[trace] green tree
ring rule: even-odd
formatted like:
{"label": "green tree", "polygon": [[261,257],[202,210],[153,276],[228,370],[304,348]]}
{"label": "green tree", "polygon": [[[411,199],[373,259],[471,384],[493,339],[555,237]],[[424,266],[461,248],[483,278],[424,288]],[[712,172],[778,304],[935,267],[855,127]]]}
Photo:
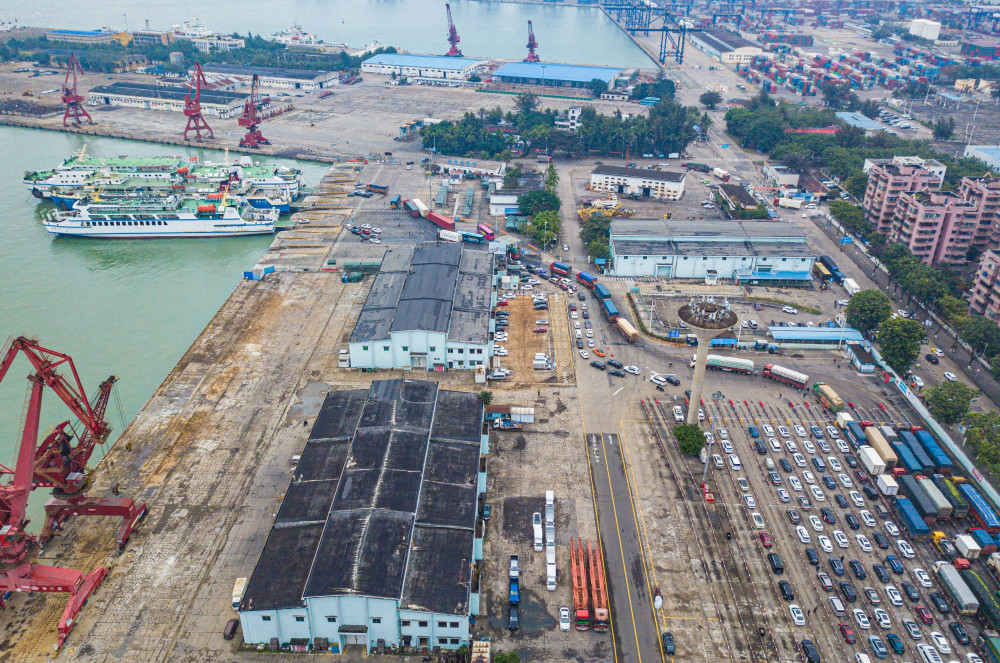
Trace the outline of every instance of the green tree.
{"label": "green tree", "polygon": [[606,259],[610,257],[610,250],[609,246],[606,242],[599,240],[595,240],[590,242],[586,245],[586,249],[589,256],[594,259]]}
{"label": "green tree", "polygon": [[477,74],[472,74],[468,79],[469,82],[481,82],[482,78]]}
{"label": "green tree", "polygon": [[515,189],[519,187],[522,170],[516,165],[512,166],[508,166],[505,171],[503,181],[503,189]]}
{"label": "green tree", "polygon": [[1000,354],[1000,328],[995,323],[980,315],[971,315],[959,329],[962,339],[969,343],[975,353],[988,357]]}
{"label": "green tree", "polygon": [[843,185],[846,190],[856,199],[860,200],[864,197],[868,182],[868,177],[862,172],[857,172],[850,175],[844,180]]}
{"label": "green tree", "polygon": [[924,397],[928,405],[928,409],[937,420],[949,426],[959,422],[968,413],[972,401],[979,395],[978,391],[971,388],[960,382],[952,382],[946,381],[940,385],[924,390]]}
{"label": "green tree", "polygon": [[1000,470],[1000,413],[990,411],[986,412],[970,412],[965,415],[963,423],[967,426],[966,437],[966,443],[976,456],[977,460],[995,473]]}
{"label": "green tree", "polygon": [[550,192],[555,192],[559,180],[559,176],[553,164],[549,164],[545,176],[545,189]]}
{"label": "green tree", "polygon": [[495,663],[520,663],[521,660],[519,656],[516,652],[504,652],[495,654],[493,659]]}
{"label": "green tree", "polygon": [[522,195],[518,199],[520,213],[529,216],[533,216],[543,211],[558,211],[561,205],[561,201],[556,194],[548,190],[535,190]]}
{"label": "green tree", "polygon": [[943,141],[951,139],[954,133],[956,125],[954,118],[948,118],[947,120],[943,119],[939,119],[935,121],[932,127],[932,131],[934,139]]}
{"label": "green tree", "polygon": [[595,98],[599,98],[602,94],[608,90],[608,86],[605,81],[594,77],[587,85],[587,87],[591,92]]}
{"label": "green tree", "polygon": [[901,318],[891,318],[880,324],[878,337],[881,354],[884,361],[900,375],[906,375],[913,361],[919,356],[920,344],[924,336],[924,331],[921,324],[913,320]]}
{"label": "green tree", "polygon": [[492,391],[488,390],[484,390],[480,392],[479,397],[484,406],[489,406],[493,401],[494,396]]}
{"label": "green tree", "polygon": [[679,447],[682,453],[686,455],[697,457],[705,445],[706,438],[704,433],[699,427],[694,425],[683,424],[677,426],[673,429],[674,434],[678,441]]}
{"label": "green tree", "polygon": [[870,232],[872,227],[864,218],[863,211],[859,206],[843,201],[837,200],[829,203],[830,212],[833,217],[850,233],[863,236]]}
{"label": "green tree", "polygon": [[535,214],[528,225],[525,230],[525,234],[532,238],[543,248],[560,236],[561,226],[561,221],[557,212],[552,210],[546,210]]}
{"label": "green tree", "polygon": [[889,319],[892,313],[892,305],[890,299],[878,289],[868,289],[855,294],[850,300],[845,312],[846,322],[866,336],[872,330],[877,328],[885,321]]}
{"label": "green tree", "polygon": [[700,96],[699,99],[700,103],[710,110],[715,110],[718,104],[721,103],[722,99],[721,95],[716,91],[707,91]]}
{"label": "green tree", "polygon": [[950,295],[944,295],[937,300],[935,304],[942,316],[958,329],[962,329],[968,318],[968,304],[964,301]]}
{"label": "green tree", "polygon": [[519,94],[515,100],[515,106],[519,114],[528,114],[537,110],[539,106],[539,98],[534,94],[529,92]]}

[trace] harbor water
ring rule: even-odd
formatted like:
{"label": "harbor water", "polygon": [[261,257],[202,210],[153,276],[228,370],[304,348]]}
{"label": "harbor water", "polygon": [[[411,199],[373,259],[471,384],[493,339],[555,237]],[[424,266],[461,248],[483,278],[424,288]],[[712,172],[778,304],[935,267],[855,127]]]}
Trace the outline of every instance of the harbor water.
{"label": "harbor water", "polygon": [[[87,154],[98,156],[198,155],[202,160],[223,161],[222,152],[0,126],[0,145],[4,146],[5,163],[0,175],[0,207],[3,211],[3,231],[0,235],[0,342],[21,334],[37,337],[45,347],[72,355],[88,395],[94,397],[98,383],[114,373],[121,378],[107,415],[114,428],[112,441],[135,415],[229,295],[274,239],[270,236],[204,239],[98,240],[54,237],[41,226],[40,217],[52,206],[35,199],[21,181],[24,171],[50,169],[87,144]],[[30,364],[22,357],[14,364],[0,387],[0,463],[12,468],[20,434]],[[43,398],[43,430],[72,417],[50,390]],[[315,163],[269,160],[302,169],[306,184],[315,186],[330,166]],[[31,500],[33,524],[40,525],[44,489]]]}
{"label": "harbor water", "polygon": [[[161,30],[195,17],[212,30],[222,33],[258,34],[264,36],[289,28],[296,19],[305,30],[328,42],[361,47],[376,40],[416,53],[444,53],[448,50],[445,4],[442,0],[244,0],[236,11],[232,3],[221,0],[177,0],[168,3],[139,0],[105,0],[99,3],[67,3],[54,0],[34,0],[30,2],[13,2],[4,8],[3,18],[29,26],[71,29],[96,29],[106,26],[116,29],[143,29],[148,21],[151,29]],[[654,63],[597,6],[564,6],[468,0],[450,0],[452,14],[461,38],[460,49],[468,56],[521,60],[526,55],[527,23],[531,19],[539,45],[538,56],[544,61],[631,67],[654,67]]]}

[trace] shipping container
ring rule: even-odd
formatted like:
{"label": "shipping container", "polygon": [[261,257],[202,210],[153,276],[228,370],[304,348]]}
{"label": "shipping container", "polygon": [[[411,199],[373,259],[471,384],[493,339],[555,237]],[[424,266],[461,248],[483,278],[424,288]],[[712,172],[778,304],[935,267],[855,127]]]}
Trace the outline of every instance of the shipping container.
{"label": "shipping container", "polygon": [[932,478],[935,484],[944,496],[952,505],[953,509],[952,514],[952,518],[967,518],[969,511],[969,505],[967,501],[950,478],[944,476],[936,473]]}
{"label": "shipping container", "polygon": [[968,532],[974,539],[980,547],[983,554],[988,555],[992,554],[998,551],[998,547],[997,540],[985,530],[981,528],[970,528]]}
{"label": "shipping container", "polygon": [[607,287],[604,284],[598,283],[594,287],[594,293],[600,302],[601,301],[611,298],[611,294]]}
{"label": "shipping container", "polygon": [[438,235],[439,239],[446,241],[453,242],[462,242],[462,235],[459,233],[450,231],[448,230],[442,229],[438,231]]}
{"label": "shipping container", "polygon": [[891,444],[898,441],[898,434],[896,430],[890,426],[878,426],[877,428],[887,443]]}
{"label": "shipping container", "polygon": [[614,303],[609,299],[602,301],[602,310],[607,319],[612,322],[616,321],[620,315]]}
{"label": "shipping container", "polygon": [[863,445],[857,448],[856,455],[864,468],[871,476],[876,477],[885,472],[886,468],[884,461],[871,446]]}
{"label": "shipping container", "polygon": [[[446,217],[434,211],[428,211],[426,218],[433,223],[443,229],[454,232],[456,227],[455,221],[452,218]],[[458,241],[462,241],[460,236]]]}
{"label": "shipping container", "polygon": [[915,433],[916,439],[934,464],[935,470],[942,474],[951,475],[954,467],[952,461],[930,434],[930,433],[924,430],[920,430]]}
{"label": "shipping container", "polygon": [[900,440],[909,448],[917,463],[921,468],[920,472],[929,475],[933,473],[934,469],[934,464],[921,445],[916,440],[915,436],[911,433],[907,431],[900,431]]}
{"label": "shipping container", "polygon": [[428,206],[424,204],[421,200],[417,199],[412,199],[411,202],[414,207],[419,211],[419,216],[426,218],[429,211]]}
{"label": "shipping container", "polygon": [[594,288],[597,282],[597,277],[589,273],[584,271],[579,271],[576,276],[576,280],[585,286],[589,288]]}
{"label": "shipping container", "polygon": [[952,514],[952,507],[951,502],[947,500],[930,478],[926,477],[918,480],[920,486],[926,493],[937,508],[938,512],[938,519],[949,519]]}
{"label": "shipping container", "polygon": [[638,338],[638,333],[628,320],[620,316],[615,323],[618,330],[625,339],[630,343],[634,343]]}
{"label": "shipping container", "polygon": [[[749,375],[753,373],[754,367],[754,362],[750,360],[714,355],[709,354],[706,359],[706,369],[717,370],[728,372],[734,372]],[[690,364],[691,368],[695,365],[696,355],[692,355]]]}
{"label": "shipping container", "polygon": [[407,212],[413,217],[420,217],[421,215],[420,209],[411,200],[407,200],[403,202],[403,209]]}
{"label": "shipping container", "polygon": [[898,492],[898,484],[892,476],[887,474],[879,474],[877,481],[877,486],[882,494],[888,496],[896,495]]}
{"label": "shipping container", "polygon": [[828,385],[822,382],[814,382],[812,389],[813,391],[823,405],[833,412],[841,412],[844,408],[844,402],[838,394]]}
{"label": "shipping container", "polygon": [[910,500],[904,497],[897,495],[895,506],[901,524],[911,539],[916,540],[927,539],[930,535],[930,530],[927,524],[923,520]]}
{"label": "shipping container", "polygon": [[550,265],[550,271],[554,274],[558,274],[562,276],[567,277],[571,274],[572,270],[571,266],[567,264],[559,262],[551,262]]}
{"label": "shipping container", "polygon": [[864,431],[869,444],[878,454],[884,462],[886,470],[890,470],[896,465],[898,458],[879,430],[875,426],[870,426]]}
{"label": "shipping container", "polygon": [[961,577],[980,603],[979,617],[984,624],[993,629],[1000,628],[1000,604],[989,585],[979,573],[970,569],[959,571]]}
{"label": "shipping container", "polygon": [[[954,539],[954,543],[956,548],[962,557],[970,560],[977,559],[983,554],[982,546],[977,541],[975,537],[969,534],[957,534]],[[977,531],[985,533],[984,530],[978,529]]]}
{"label": "shipping container", "polygon": [[766,364],[762,372],[763,377],[797,388],[806,388],[809,376],[778,365],[772,364]]}
{"label": "shipping container", "polygon": [[842,429],[845,429],[848,424],[855,421],[852,415],[846,412],[837,413],[835,420],[836,425]]}
{"label": "shipping container", "polygon": [[856,422],[852,421],[848,422],[844,430],[847,437],[854,445],[856,447],[867,444],[867,438],[862,427]]}
{"label": "shipping container", "polygon": [[907,446],[900,442],[889,444],[897,455],[898,461],[897,467],[901,467],[911,474],[923,472],[923,468],[918,464],[914,456]]}
{"label": "shipping container", "polygon": [[970,507],[970,515],[989,533],[995,535],[1000,533],[1000,520],[992,508],[975,487],[967,483],[964,483],[958,486],[959,490],[969,503]]}
{"label": "shipping container", "polygon": [[947,562],[940,561],[933,564],[933,569],[942,585],[952,600],[958,614],[965,616],[975,615],[979,609],[979,601],[954,566]]}
{"label": "shipping container", "polygon": [[901,475],[897,480],[900,488],[900,492],[908,498],[926,524],[931,525],[935,523],[937,519],[937,507],[931,500],[926,493],[920,486],[918,481],[912,475]]}

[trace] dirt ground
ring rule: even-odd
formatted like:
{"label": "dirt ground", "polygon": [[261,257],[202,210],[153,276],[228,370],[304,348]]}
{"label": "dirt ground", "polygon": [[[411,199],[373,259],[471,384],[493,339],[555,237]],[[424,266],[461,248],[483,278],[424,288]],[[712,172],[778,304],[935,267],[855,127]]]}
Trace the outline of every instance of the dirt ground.
{"label": "dirt ground", "polygon": [[[565,295],[549,292],[549,310],[534,310],[531,293],[525,293],[509,299],[506,309],[509,313],[508,342],[501,343],[509,352],[508,357],[500,357],[502,365],[512,370],[512,374],[505,383],[494,383],[494,388],[506,389],[523,387],[540,384],[551,384],[571,382],[575,380],[573,365],[572,345],[567,324]],[[532,364],[536,353],[544,353],[555,362],[557,367],[555,371],[534,370]],[[543,326],[549,330],[545,333],[535,333],[534,328]],[[536,321],[542,319],[550,320],[547,325],[536,325]]]}

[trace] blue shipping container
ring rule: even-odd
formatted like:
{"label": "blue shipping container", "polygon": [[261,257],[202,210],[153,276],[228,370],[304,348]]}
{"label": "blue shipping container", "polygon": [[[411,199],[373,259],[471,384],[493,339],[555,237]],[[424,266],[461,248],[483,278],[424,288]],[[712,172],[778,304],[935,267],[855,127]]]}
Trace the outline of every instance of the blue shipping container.
{"label": "blue shipping container", "polygon": [[912,474],[921,472],[922,468],[917,462],[914,456],[907,446],[900,442],[890,443],[890,445],[897,455],[899,461],[897,466],[902,466],[908,473]]}
{"label": "blue shipping container", "polygon": [[619,313],[616,307],[610,299],[602,300],[602,306],[605,316],[611,321],[615,321],[619,317]]}
{"label": "blue shipping container", "polygon": [[611,295],[609,289],[603,284],[599,283],[594,286],[594,293],[597,298],[602,301],[608,299],[610,299]]}
{"label": "blue shipping container", "polygon": [[916,439],[926,452],[935,465],[935,469],[939,472],[946,475],[950,475],[953,470],[953,463],[940,446],[927,431],[920,430],[915,433]]}
{"label": "blue shipping container", "polygon": [[930,530],[928,526],[919,515],[916,509],[908,498],[901,497],[897,497],[896,502],[896,510],[899,515],[901,523],[913,539],[917,539],[929,536]]}
{"label": "blue shipping container", "polygon": [[968,501],[970,505],[970,513],[976,521],[991,534],[996,534],[1000,533],[1000,521],[994,511],[974,486],[966,483],[958,486],[959,490]]}
{"label": "blue shipping container", "polygon": [[934,463],[921,445],[917,441],[915,437],[912,433],[903,430],[900,434],[900,438],[903,442],[910,450],[921,468],[920,473],[929,475],[934,469]]}

